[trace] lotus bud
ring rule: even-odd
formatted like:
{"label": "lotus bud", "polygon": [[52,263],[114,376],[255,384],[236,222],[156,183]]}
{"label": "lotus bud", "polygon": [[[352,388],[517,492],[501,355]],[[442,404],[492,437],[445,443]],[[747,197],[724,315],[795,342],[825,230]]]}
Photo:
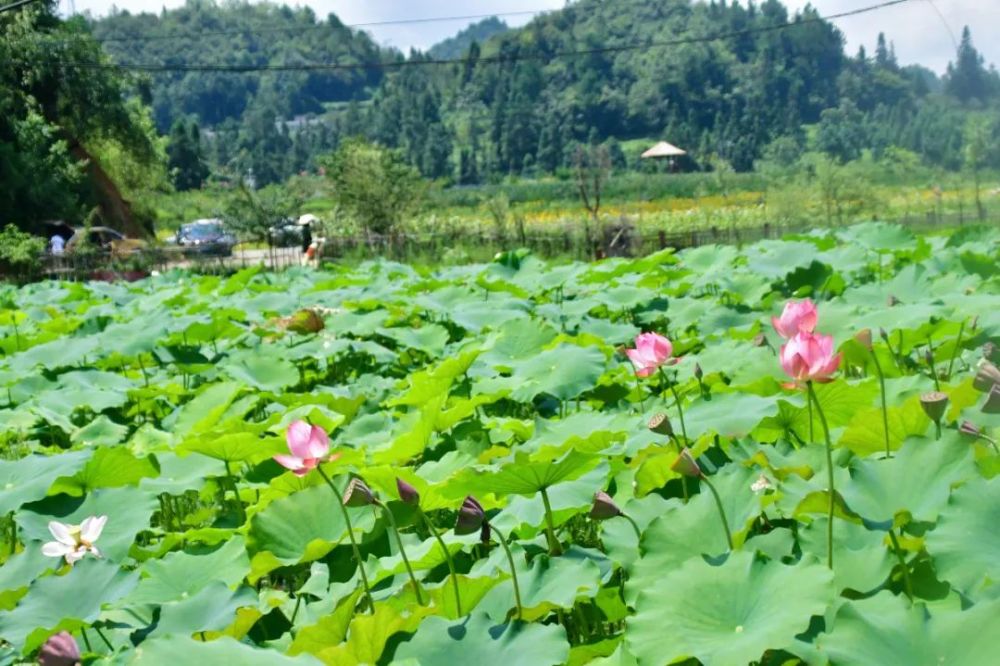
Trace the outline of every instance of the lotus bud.
{"label": "lotus bud", "polygon": [[413,506],[419,505],[420,497],[419,492],[410,484],[397,477],[396,480],[397,490],[401,501],[405,504]]}
{"label": "lotus bud", "polygon": [[989,392],[995,385],[1000,384],[1000,370],[994,364],[987,360],[982,360],[979,365],[973,383],[974,387],[978,390],[984,392]]}
{"label": "lotus bud", "polygon": [[880,327],[879,330],[879,335],[882,340],[888,343],[889,337],[887,332],[884,328]]}
{"label": "lotus bud", "polygon": [[975,332],[978,326],[978,320],[979,318],[977,314],[976,316],[974,316],[970,324],[970,332]]}
{"label": "lotus bud", "polygon": [[590,517],[595,520],[605,520],[619,516],[623,513],[610,496],[601,490],[595,493],[592,507],[590,513]]}
{"label": "lotus bud", "polygon": [[985,403],[982,408],[982,412],[988,414],[995,414],[1000,413],[1000,384],[995,384],[992,388]]}
{"label": "lotus bud", "polygon": [[699,478],[702,476],[702,472],[697,462],[690,452],[688,448],[684,448],[679,455],[677,459],[671,467],[673,471],[684,476]]}
{"label": "lotus bud", "polygon": [[872,333],[871,329],[866,328],[858,332],[855,336],[855,340],[863,347],[869,351],[872,351],[873,345]]}
{"label": "lotus bud", "polygon": [[769,346],[766,336],[761,332],[754,337],[752,342],[753,346],[758,347],[764,347]]}
{"label": "lotus bud", "polygon": [[888,307],[893,307],[901,302],[893,295],[889,295],[887,299],[887,303]]}
{"label": "lotus bud", "polygon": [[762,473],[751,485],[751,490],[755,493],[757,493],[768,490],[775,488],[770,480]]}
{"label": "lotus bud", "polygon": [[699,363],[695,363],[693,371],[695,377],[697,381],[701,382],[703,375],[703,371]]}
{"label": "lotus bud", "polygon": [[967,420],[960,423],[959,432],[965,435],[977,438],[981,437],[982,433],[981,429],[973,423]]}
{"label": "lotus bud", "polygon": [[993,342],[988,342],[983,345],[982,350],[983,358],[988,361],[994,361],[997,357],[997,347]]}
{"label": "lotus bud", "polygon": [[50,637],[43,645],[38,654],[38,662],[43,666],[75,666],[81,663],[81,656],[79,648],[73,636],[65,630]]}
{"label": "lotus bud", "polygon": [[458,513],[456,524],[454,530],[456,534],[461,535],[471,534],[483,528],[486,522],[485,510],[472,495],[466,497]]}
{"label": "lotus bud", "polygon": [[940,422],[946,411],[949,399],[947,395],[941,392],[935,391],[923,394],[920,398],[920,403],[925,413],[930,419],[936,423]]}
{"label": "lotus bud", "polygon": [[359,477],[353,477],[349,483],[343,495],[343,505],[353,508],[372,505],[378,503],[370,488]]}
{"label": "lotus bud", "polygon": [[669,436],[673,435],[674,431],[668,417],[665,413],[658,413],[651,418],[648,423],[648,428],[655,433],[662,435]]}

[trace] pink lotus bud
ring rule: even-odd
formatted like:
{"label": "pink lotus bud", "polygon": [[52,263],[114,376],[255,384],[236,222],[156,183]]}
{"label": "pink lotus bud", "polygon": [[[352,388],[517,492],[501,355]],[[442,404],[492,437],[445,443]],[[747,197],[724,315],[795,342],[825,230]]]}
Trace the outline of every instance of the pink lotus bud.
{"label": "pink lotus bud", "polygon": [[1000,413],[1000,384],[995,384],[988,395],[987,399],[982,408],[981,412],[988,414],[993,414]]}
{"label": "pink lotus bud", "polygon": [[354,477],[350,481],[343,495],[343,501],[344,505],[353,508],[372,505],[378,503],[369,487],[359,477]]}
{"label": "pink lotus bud", "polygon": [[786,374],[797,382],[814,381],[827,381],[838,368],[842,355],[833,353],[833,336],[809,333],[798,333],[781,347],[779,356],[781,365]]}
{"label": "pink lotus bud", "polygon": [[974,387],[978,390],[984,392],[989,392],[993,386],[1000,384],[1000,370],[994,364],[987,360],[981,360],[973,382]]}
{"label": "pink lotus bud", "polygon": [[684,448],[679,455],[676,461],[672,464],[671,469],[675,472],[684,476],[699,478],[702,476],[702,472],[694,457],[691,454],[688,448]]}
{"label": "pink lotus bud", "polygon": [[485,510],[472,495],[466,497],[460,509],[459,510],[454,530],[456,534],[461,535],[470,534],[482,529],[486,522]]}
{"label": "pink lotus bud", "polygon": [[946,412],[949,399],[947,395],[941,392],[935,391],[923,394],[920,398],[920,403],[923,410],[928,417],[937,424]]}
{"label": "pink lotus bud", "polygon": [[419,505],[420,499],[419,492],[410,484],[398,477],[396,478],[397,490],[401,501],[406,504],[413,506]]}
{"label": "pink lotus bud", "polygon": [[50,637],[40,649],[38,656],[39,663],[43,666],[78,666],[81,662],[81,656],[78,645],[72,635],[65,630]]}
{"label": "pink lotus bud", "polygon": [[667,338],[656,333],[645,333],[635,337],[635,349],[628,349],[624,351],[632,363],[638,377],[647,377],[661,366],[676,363],[676,359],[671,359],[673,349],[671,343]]}
{"label": "pink lotus bud", "polygon": [[668,416],[664,413],[658,413],[651,418],[648,423],[648,428],[655,433],[667,436],[671,436],[674,432]]}
{"label": "pink lotus bud", "polygon": [[786,303],[780,317],[772,317],[772,323],[776,332],[783,338],[790,338],[801,332],[810,333],[814,331],[818,318],[816,307],[810,299],[802,301],[790,301]]}
{"label": "pink lotus bud", "polygon": [[981,429],[973,423],[967,420],[960,423],[959,432],[965,435],[977,438],[981,437],[982,433]]}
{"label": "pink lotus bud", "polygon": [[604,520],[616,517],[622,515],[622,511],[608,494],[602,491],[595,492],[592,508],[590,512],[590,518],[597,520]]}
{"label": "pink lotus bud", "polygon": [[873,347],[872,330],[867,328],[858,332],[855,336],[855,340],[863,347],[869,351],[871,351]]}

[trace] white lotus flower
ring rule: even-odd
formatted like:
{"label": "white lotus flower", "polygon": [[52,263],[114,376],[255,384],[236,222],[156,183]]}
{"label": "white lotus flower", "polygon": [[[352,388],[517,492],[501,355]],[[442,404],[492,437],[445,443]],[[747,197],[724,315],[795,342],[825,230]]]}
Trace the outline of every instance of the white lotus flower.
{"label": "white lotus flower", "polygon": [[48,527],[55,540],[44,544],[41,552],[48,557],[64,557],[67,563],[72,564],[81,559],[89,552],[99,558],[101,554],[94,544],[100,536],[107,521],[107,515],[96,516],[92,516],[85,519],[80,526],[66,524],[56,521],[49,522]]}
{"label": "white lotus flower", "polygon": [[761,474],[758,479],[751,484],[751,489],[755,494],[760,492],[775,488],[771,482],[765,475]]}

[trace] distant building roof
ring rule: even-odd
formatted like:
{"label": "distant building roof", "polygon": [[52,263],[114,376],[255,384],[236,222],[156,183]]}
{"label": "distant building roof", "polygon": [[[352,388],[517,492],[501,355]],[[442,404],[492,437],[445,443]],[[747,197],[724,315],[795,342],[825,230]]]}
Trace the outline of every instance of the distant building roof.
{"label": "distant building roof", "polygon": [[673,157],[685,155],[687,152],[665,141],[660,141],[640,155],[642,159],[652,158]]}

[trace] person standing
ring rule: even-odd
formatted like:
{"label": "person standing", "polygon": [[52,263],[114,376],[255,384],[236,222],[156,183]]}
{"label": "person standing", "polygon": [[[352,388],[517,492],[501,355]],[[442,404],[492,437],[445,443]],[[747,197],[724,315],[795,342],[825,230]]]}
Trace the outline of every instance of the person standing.
{"label": "person standing", "polygon": [[64,254],[65,242],[61,235],[55,233],[50,239],[49,243],[51,255],[59,256]]}

